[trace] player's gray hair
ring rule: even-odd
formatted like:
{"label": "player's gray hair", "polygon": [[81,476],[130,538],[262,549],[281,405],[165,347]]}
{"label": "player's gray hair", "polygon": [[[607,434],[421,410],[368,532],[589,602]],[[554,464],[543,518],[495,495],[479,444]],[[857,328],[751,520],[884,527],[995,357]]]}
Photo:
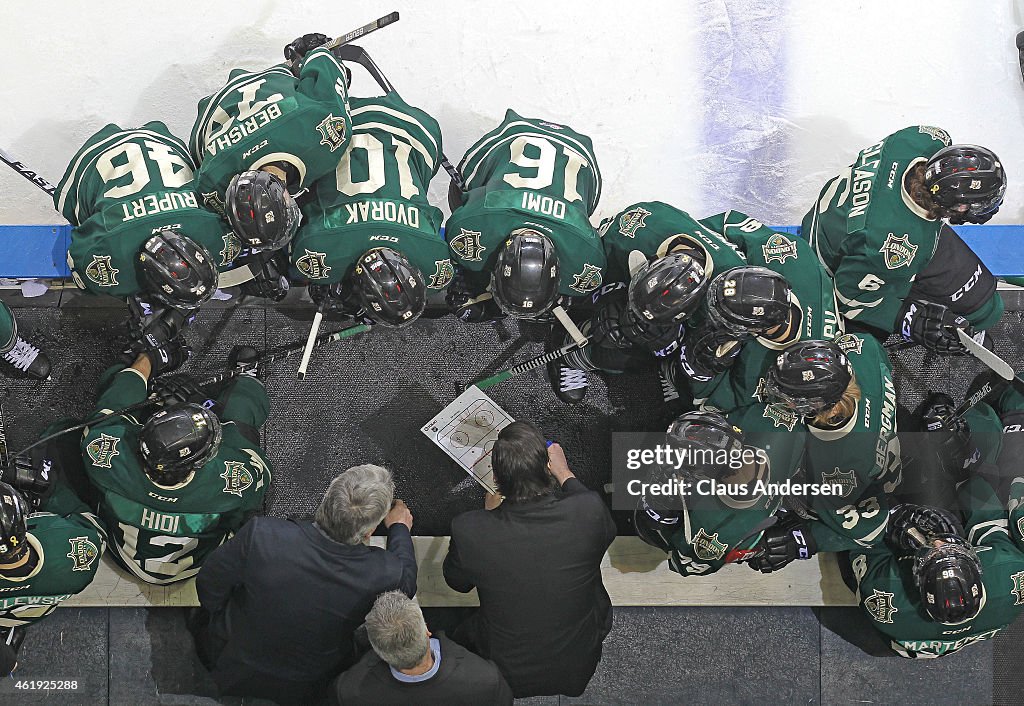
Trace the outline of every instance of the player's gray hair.
{"label": "player's gray hair", "polygon": [[423,660],[430,648],[425,621],[419,606],[402,592],[397,590],[381,594],[376,600],[366,619],[367,634],[372,647],[377,655],[395,669],[400,670],[413,668]]}
{"label": "player's gray hair", "polygon": [[390,510],[394,497],[394,484],[391,472],[380,466],[365,464],[350,468],[340,474],[331,482],[320,503],[315,514],[315,521],[318,527],[331,538],[340,543],[351,545],[359,544],[365,535],[373,531]]}

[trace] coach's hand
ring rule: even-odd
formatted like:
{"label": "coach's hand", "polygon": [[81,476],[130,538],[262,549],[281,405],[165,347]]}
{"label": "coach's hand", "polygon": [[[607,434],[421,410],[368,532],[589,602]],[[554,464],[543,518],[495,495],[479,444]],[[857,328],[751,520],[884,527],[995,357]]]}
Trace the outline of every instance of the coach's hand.
{"label": "coach's hand", "polygon": [[575,477],[574,473],[570,470],[562,447],[557,443],[551,443],[547,450],[548,454],[548,472],[558,481],[559,485],[563,485],[567,479]]}
{"label": "coach's hand", "polygon": [[390,528],[393,524],[397,523],[404,524],[411,532],[413,521],[413,515],[402,499],[396,499],[387,515],[385,516],[384,521],[385,527]]}

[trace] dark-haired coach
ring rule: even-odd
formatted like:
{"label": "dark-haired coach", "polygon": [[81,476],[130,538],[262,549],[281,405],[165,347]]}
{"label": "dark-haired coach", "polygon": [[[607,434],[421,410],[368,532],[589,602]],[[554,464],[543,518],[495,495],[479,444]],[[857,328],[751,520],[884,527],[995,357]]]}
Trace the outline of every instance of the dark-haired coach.
{"label": "dark-haired coach", "polygon": [[445,581],[456,591],[478,590],[481,608],[455,631],[453,638],[497,664],[517,698],[538,695],[581,695],[601,658],[602,643],[612,624],[612,606],[600,574],[601,559],[615,536],[615,525],[600,495],[587,489],[573,474],[558,443],[548,447],[539,429],[519,420],[502,429],[492,449],[492,471],[501,496],[487,496],[484,510],[469,511],[453,518],[449,551],[444,563]]}

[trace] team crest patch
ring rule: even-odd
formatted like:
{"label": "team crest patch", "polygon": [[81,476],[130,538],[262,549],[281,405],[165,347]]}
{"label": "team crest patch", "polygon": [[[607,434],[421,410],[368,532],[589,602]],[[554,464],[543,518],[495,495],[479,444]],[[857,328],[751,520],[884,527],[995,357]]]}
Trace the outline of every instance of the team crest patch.
{"label": "team crest patch", "polygon": [[940,128],[929,126],[919,126],[919,132],[922,134],[927,134],[933,139],[941,142],[947,146],[951,144],[951,139],[947,132]]}
{"label": "team crest patch", "polygon": [[915,257],[918,247],[909,242],[909,235],[898,236],[890,232],[879,252],[883,253],[886,267],[891,270],[910,265]]}
{"label": "team crest patch", "polygon": [[873,589],[873,595],[864,600],[864,606],[877,622],[893,624],[893,615],[899,611],[893,604],[894,594]]}
{"label": "team crest patch", "polygon": [[863,340],[860,338],[852,334],[844,334],[834,339],[834,343],[845,353],[849,356],[849,353],[854,352],[858,354],[862,353]]}
{"label": "team crest patch", "polygon": [[646,226],[645,219],[653,213],[641,207],[638,207],[624,213],[619,220],[619,233],[626,237],[634,238],[638,230]]}
{"label": "team crest patch", "polygon": [[784,427],[789,431],[793,431],[798,418],[795,413],[776,404],[769,404],[764,407],[763,417],[772,421],[775,427]]}
{"label": "team crest patch", "polygon": [[96,467],[111,468],[111,462],[114,457],[121,454],[117,448],[120,439],[101,432],[101,436],[88,444],[86,448],[86,452],[90,459],[93,466]]}
{"label": "team crest patch", "polygon": [[852,470],[845,472],[836,467],[833,473],[822,473],[822,485],[837,485],[841,487],[843,491],[838,494],[842,497],[848,497],[857,486],[856,473]]}
{"label": "team crest patch", "polygon": [[72,550],[65,555],[72,560],[73,564],[72,571],[86,571],[90,569],[91,565],[99,555],[99,551],[95,544],[86,537],[82,536],[68,539]]}
{"label": "team crest patch", "polygon": [[1019,518],[1017,524],[1018,530],[1021,536],[1024,537],[1024,517],[1020,517],[1022,518]]}
{"label": "team crest patch", "polygon": [[305,254],[297,259],[295,263],[298,270],[309,279],[326,279],[332,268],[326,264],[326,253],[305,249]]}
{"label": "team crest patch", "polygon": [[91,281],[102,287],[111,287],[119,285],[117,275],[120,270],[112,265],[111,260],[111,256],[102,256],[94,255],[92,261],[87,267],[85,273],[87,278]]}
{"label": "team crest patch", "polygon": [[225,472],[219,475],[225,480],[225,486],[222,492],[232,494],[241,497],[243,491],[250,487],[254,480],[252,474],[244,463],[235,461],[225,461]]}
{"label": "team crest patch", "polygon": [[215,212],[221,216],[226,218],[226,212],[224,207],[224,203],[216,191],[201,194],[202,199],[207,208]]}
{"label": "team crest patch", "polygon": [[709,536],[702,527],[692,541],[695,554],[701,559],[705,561],[712,561],[721,559],[724,555],[727,547],[728,546],[718,541],[718,533]]}
{"label": "team crest patch", "polygon": [[320,132],[321,136],[320,144],[327,146],[333,152],[346,143],[347,131],[344,118],[335,117],[333,114],[330,114],[315,128]]}
{"label": "team crest patch", "polygon": [[241,240],[232,232],[223,234],[222,239],[224,246],[219,253],[221,260],[218,267],[224,267],[230,265],[241,252],[242,248]]}
{"label": "team crest patch", "polygon": [[1024,571],[1013,574],[1010,578],[1013,584],[1012,592],[1016,598],[1015,605],[1019,605],[1024,604]]}
{"label": "team crest patch", "polygon": [[574,280],[570,288],[582,294],[592,291],[600,286],[603,280],[600,267],[588,263],[584,265],[582,272],[573,275]]}
{"label": "team crest patch", "polygon": [[460,234],[451,239],[449,244],[454,253],[462,260],[468,262],[481,261],[483,252],[487,249],[480,243],[481,232],[467,230],[460,227]]}
{"label": "team crest patch", "polygon": [[789,258],[798,259],[797,243],[777,233],[770,236],[762,248],[763,253],[766,263],[776,262],[783,263]]}
{"label": "team crest patch", "polygon": [[451,282],[454,276],[454,266],[450,259],[444,259],[435,261],[435,271],[431,276],[427,287],[434,289],[442,289],[448,286]]}

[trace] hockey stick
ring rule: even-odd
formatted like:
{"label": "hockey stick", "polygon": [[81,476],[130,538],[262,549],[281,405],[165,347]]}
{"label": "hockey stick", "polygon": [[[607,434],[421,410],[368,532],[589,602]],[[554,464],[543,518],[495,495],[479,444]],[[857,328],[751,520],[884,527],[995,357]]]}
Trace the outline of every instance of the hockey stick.
{"label": "hockey stick", "polygon": [[307,339],[300,364],[297,373],[297,377],[301,382],[305,377],[306,373],[313,349],[316,344],[316,339],[323,319],[323,315],[327,302],[326,296],[320,305],[314,317]]}
{"label": "hockey stick", "polygon": [[399,19],[399,12],[395,11],[363,26],[357,29],[347,33],[327,43],[325,47],[331,50],[347,44],[352,41],[398,21]]}
{"label": "hockey stick", "polygon": [[10,457],[6,437],[6,428],[3,405],[9,395],[9,388],[0,399],[0,468],[5,468],[9,465]]}
{"label": "hockey stick", "polygon": [[[68,433],[81,430],[89,426],[97,424],[113,417],[128,414],[160,402],[159,396],[151,393],[145,400],[121,409],[106,413],[73,426],[43,437],[15,453],[14,457],[22,456],[32,449],[53,439]],[[299,341],[266,352],[257,359],[258,364],[266,365],[294,355],[304,349],[307,342]],[[348,328],[322,335],[316,339],[317,347],[326,343],[341,340],[369,330],[372,326],[365,324],[358,324]],[[197,382],[196,386],[200,388],[209,387],[240,376],[243,371],[238,368],[232,368]]]}
{"label": "hockey stick", "polygon": [[1008,363],[966,334],[963,329],[957,327],[956,331],[961,344],[966,348],[969,353],[997,374],[1006,381],[1012,381],[1015,377],[1015,373],[1012,367]]}
{"label": "hockey stick", "polygon": [[[584,346],[574,341],[558,349],[541,355],[519,364],[486,378],[478,379],[465,387],[474,386],[481,390],[491,387],[522,373],[542,367],[549,363],[559,359],[570,353]],[[591,340],[588,336],[584,341],[584,345]]]}
{"label": "hockey stick", "polygon": [[[344,61],[352,61],[362,66],[372,77],[382,90],[398,94],[394,87],[383,74],[364,49],[356,45],[343,45],[334,53],[336,57]],[[463,177],[456,167],[449,161],[445,154],[441,152],[440,157],[442,166],[449,175],[460,191],[465,191],[465,182]]]}
{"label": "hockey stick", "polygon": [[0,161],[2,161],[40,189],[52,197],[56,190],[56,186],[50,183],[43,177],[12,156],[0,147]]}

